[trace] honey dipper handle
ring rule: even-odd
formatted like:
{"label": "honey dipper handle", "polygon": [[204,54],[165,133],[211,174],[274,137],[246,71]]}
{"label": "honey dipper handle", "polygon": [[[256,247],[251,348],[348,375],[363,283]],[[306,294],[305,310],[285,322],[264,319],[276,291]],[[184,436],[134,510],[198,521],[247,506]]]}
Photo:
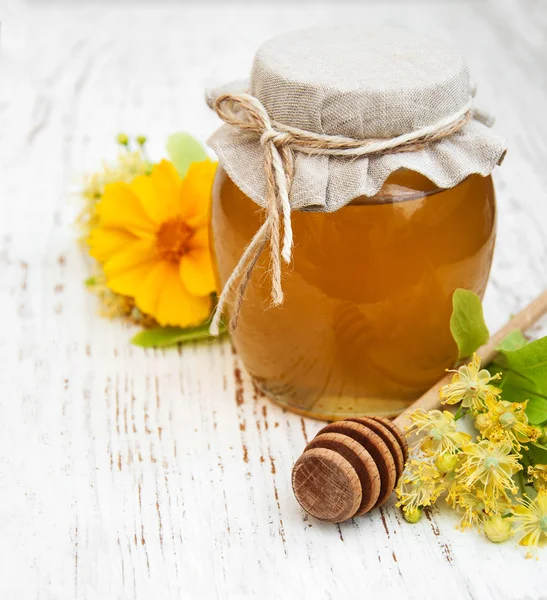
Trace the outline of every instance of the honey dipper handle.
{"label": "honey dipper handle", "polygon": [[[487,366],[494,358],[496,354],[496,348],[503,338],[516,329],[526,330],[547,312],[547,291],[545,291],[518,313],[503,327],[492,336],[488,342],[477,350],[477,355],[481,357],[483,366]],[[410,424],[409,415],[415,410],[419,408],[426,410],[431,410],[440,407],[439,391],[443,386],[449,384],[452,378],[452,373],[448,373],[412,404],[400,415],[393,422],[404,431],[404,428]]]}

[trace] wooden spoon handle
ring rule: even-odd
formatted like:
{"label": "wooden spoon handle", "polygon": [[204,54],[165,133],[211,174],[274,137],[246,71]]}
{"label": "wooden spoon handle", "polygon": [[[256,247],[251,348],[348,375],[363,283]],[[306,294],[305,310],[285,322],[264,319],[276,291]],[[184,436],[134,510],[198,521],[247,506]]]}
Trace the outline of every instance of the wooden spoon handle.
{"label": "wooden spoon handle", "polygon": [[[485,366],[492,362],[496,354],[496,348],[503,338],[516,329],[526,330],[547,312],[547,291],[545,291],[511,319],[508,323],[493,335],[486,344],[481,347],[476,351],[478,356],[482,357],[482,365]],[[450,384],[453,374],[449,372],[393,421],[403,430],[410,424],[409,415],[417,409],[431,410],[440,407],[439,390],[445,385]]]}

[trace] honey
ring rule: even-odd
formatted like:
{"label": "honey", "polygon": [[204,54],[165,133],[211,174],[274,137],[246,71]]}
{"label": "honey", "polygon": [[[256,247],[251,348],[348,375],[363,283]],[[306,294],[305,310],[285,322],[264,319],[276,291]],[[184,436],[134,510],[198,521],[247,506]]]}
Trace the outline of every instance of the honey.
{"label": "honey", "polygon": [[[276,308],[271,305],[268,252],[263,252],[251,276],[232,341],[249,373],[260,388],[275,401],[289,409],[316,418],[332,420],[357,415],[395,416],[440,378],[457,360],[457,348],[449,329],[453,291],[461,287],[483,295],[491,266],[495,235],[495,199],[491,176],[471,175],[451,189],[437,189],[426,177],[406,169],[392,173],[377,196],[358,198],[335,212],[292,211],[292,222],[295,244],[292,263],[283,270],[284,303]],[[234,184],[220,166],[213,191],[212,236],[221,287],[226,281],[262,222],[262,210]]]}

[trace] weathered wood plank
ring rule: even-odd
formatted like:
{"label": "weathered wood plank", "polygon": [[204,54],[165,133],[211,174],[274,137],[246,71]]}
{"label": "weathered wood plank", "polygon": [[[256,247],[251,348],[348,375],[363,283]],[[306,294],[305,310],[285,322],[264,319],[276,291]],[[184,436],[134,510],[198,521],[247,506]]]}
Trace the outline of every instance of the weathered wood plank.
{"label": "weathered wood plank", "polygon": [[[259,42],[279,30],[311,23],[326,23],[341,15],[339,5],[316,5],[211,6],[38,5],[11,5],[4,24],[0,74],[0,296],[3,330],[0,340],[0,516],[1,598],[91,599],[120,598],[355,598],[359,597],[538,598],[545,594],[546,576],[541,567],[513,545],[493,546],[472,533],[456,532],[454,515],[443,509],[433,511],[416,526],[406,525],[392,505],[340,526],[320,524],[301,512],[290,490],[291,465],[322,424],[284,412],[256,392],[228,343],[169,351],[145,351],[129,345],[130,329],[98,318],[94,301],[82,285],[86,270],[70,225],[78,208],[70,194],[77,188],[75,174],[94,169],[103,157],[114,152],[111,139],[119,130],[150,135],[152,155],[159,156],[165,136],[176,130],[188,130],[205,139],[217,124],[201,100],[206,84],[242,77]],[[494,329],[547,284],[547,171],[544,167],[547,93],[545,84],[547,15],[541,1],[442,3],[359,3],[344,5],[345,18],[369,23],[390,22],[434,32],[459,46],[468,58],[485,105],[493,106],[511,149],[496,175],[499,203],[498,249],[485,302],[488,322]]]}

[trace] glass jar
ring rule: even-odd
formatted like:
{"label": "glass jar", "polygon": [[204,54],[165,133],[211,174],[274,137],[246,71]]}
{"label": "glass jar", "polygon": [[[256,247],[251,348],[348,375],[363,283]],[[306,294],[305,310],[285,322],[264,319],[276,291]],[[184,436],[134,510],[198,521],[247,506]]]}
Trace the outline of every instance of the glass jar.
{"label": "glass jar", "polygon": [[[376,197],[360,197],[333,213],[294,211],[292,217],[295,244],[292,264],[283,271],[284,304],[271,307],[268,254],[264,252],[252,274],[232,340],[248,372],[261,390],[282,406],[306,416],[329,420],[364,414],[395,416],[427,389],[456,361],[458,352],[449,330],[453,291],[461,287],[483,295],[491,266],[495,236],[495,198],[491,176],[472,175],[451,189],[438,189],[425,177],[408,169],[393,172]],[[262,221],[261,209],[219,167],[213,192],[212,234],[220,287],[224,285]]]}

